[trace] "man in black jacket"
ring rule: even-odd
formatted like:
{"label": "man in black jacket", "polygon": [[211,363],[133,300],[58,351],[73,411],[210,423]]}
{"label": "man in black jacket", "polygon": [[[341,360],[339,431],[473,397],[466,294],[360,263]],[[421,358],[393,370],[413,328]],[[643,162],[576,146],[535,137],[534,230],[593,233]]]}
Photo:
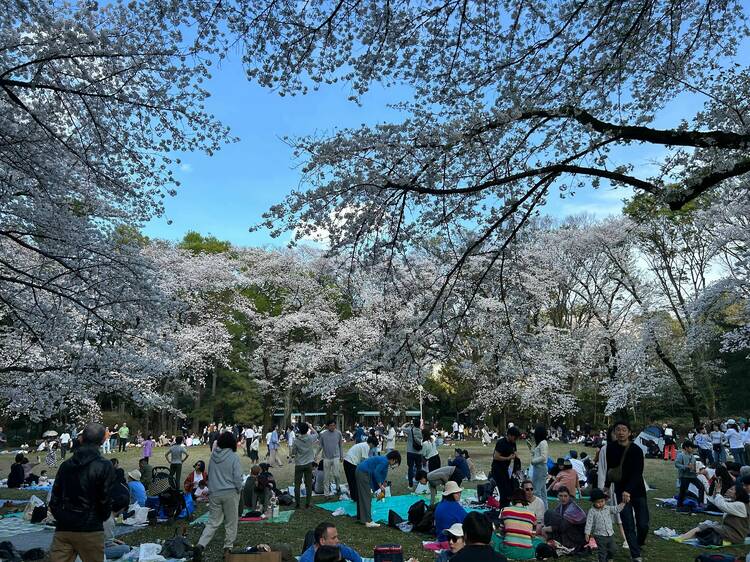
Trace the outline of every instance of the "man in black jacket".
{"label": "man in black jacket", "polygon": [[624,532],[626,537],[632,560],[636,562],[642,562],[641,549],[645,542],[649,527],[649,515],[646,492],[643,476],[644,468],[644,457],[642,449],[637,445],[631,442],[631,427],[627,421],[619,421],[614,424],[613,430],[615,441],[608,443],[606,449],[607,474],[606,485],[614,484],[617,503],[625,501],[629,503],[620,515]]}
{"label": "man in black jacket", "polygon": [[62,464],[55,479],[50,502],[50,509],[56,520],[56,529],[50,553],[50,562],[73,562],[78,555],[83,562],[102,562],[104,558],[104,543],[103,522],[110,517],[112,510],[112,502],[110,492],[115,482],[115,474],[112,463],[102,457],[98,450],[104,441],[105,429],[100,423],[89,423],[79,437],[80,444],[71,457]]}

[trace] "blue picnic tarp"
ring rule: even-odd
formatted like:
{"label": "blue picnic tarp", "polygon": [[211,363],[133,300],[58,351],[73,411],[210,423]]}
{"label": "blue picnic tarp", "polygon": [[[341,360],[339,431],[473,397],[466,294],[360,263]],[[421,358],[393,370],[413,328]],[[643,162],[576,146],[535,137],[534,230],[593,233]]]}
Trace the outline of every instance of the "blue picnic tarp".
{"label": "blue picnic tarp", "polygon": [[[414,494],[387,497],[380,501],[372,499],[372,517],[373,521],[387,523],[389,510],[392,510],[405,520],[408,518],[408,511],[411,506],[421,500],[428,504],[430,503],[429,497],[425,497]],[[352,500],[342,500],[316,504],[316,507],[332,512],[342,508],[348,516],[356,517],[356,502]],[[476,490],[465,490],[462,496],[462,500],[472,500],[476,499]],[[479,507],[467,507],[467,511],[486,511],[486,509]]]}

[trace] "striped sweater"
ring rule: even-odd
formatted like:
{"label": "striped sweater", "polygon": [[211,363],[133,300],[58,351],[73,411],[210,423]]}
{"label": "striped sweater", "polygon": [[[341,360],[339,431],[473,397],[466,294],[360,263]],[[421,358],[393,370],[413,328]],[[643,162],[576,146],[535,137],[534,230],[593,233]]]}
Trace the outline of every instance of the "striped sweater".
{"label": "striped sweater", "polygon": [[503,544],[508,547],[533,548],[532,539],[535,533],[536,517],[532,511],[525,507],[521,506],[511,506],[505,508],[501,511],[500,518],[504,528]]}

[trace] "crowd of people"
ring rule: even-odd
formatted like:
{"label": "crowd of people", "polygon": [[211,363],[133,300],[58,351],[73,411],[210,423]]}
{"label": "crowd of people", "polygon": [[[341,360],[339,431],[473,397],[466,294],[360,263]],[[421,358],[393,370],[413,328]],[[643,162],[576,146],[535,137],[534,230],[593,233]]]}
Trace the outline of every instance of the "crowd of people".
{"label": "crowd of people", "polygon": [[[532,559],[547,547],[558,553],[579,553],[596,545],[600,561],[612,556],[619,535],[624,541],[634,562],[642,560],[642,548],[648,535],[650,514],[646,498],[643,449],[634,442],[630,423],[620,420],[604,432],[588,433],[581,442],[596,442],[596,453],[591,457],[572,448],[564,458],[550,458],[549,431],[541,425],[525,433],[512,424],[495,442],[488,481],[478,486],[478,503],[489,512],[478,514],[462,495],[464,482],[476,479],[477,469],[467,449],[457,447],[443,460],[440,445],[462,442],[459,425],[458,434],[427,429],[416,419],[398,427],[391,424],[341,433],[333,419],[318,428],[301,421],[284,433],[274,426],[263,437],[265,462],[259,462],[262,428],[209,425],[198,439],[211,449],[209,464],[197,459],[183,480],[182,470],[191,455],[183,434],[164,443],[170,479],[197,502],[208,502],[208,521],[193,551],[196,561],[223,525],[225,551],[234,547],[239,517],[270,517],[286,490],[280,490],[272,471],[286,462],[294,465],[292,504],[298,509],[311,507],[312,493],[350,498],[357,503],[356,517],[367,529],[381,526],[372,518],[371,499],[385,497],[391,484],[389,473],[403,462],[395,440],[406,440],[406,477],[411,491],[423,487],[430,495],[430,507],[425,515],[441,548],[438,561]],[[129,547],[116,541],[112,532],[115,517],[134,504],[145,507],[154,476],[152,459],[161,443],[148,436],[141,443],[139,467],[126,473],[115,458],[104,458],[113,432],[99,424],[88,424],[82,431],[71,430],[44,439],[58,444],[62,456],[73,455],[62,463],[55,478],[49,508],[58,525],[50,560],[67,560],[74,551],[84,560],[97,549],[103,535],[103,551],[111,558]],[[691,431],[676,448],[677,432],[667,424],[663,429],[663,459],[674,463],[677,479],[677,509],[699,506],[723,513],[722,522],[702,524],[678,537],[678,541],[699,537],[742,544],[750,531],[750,466],[745,465],[746,422],[732,420]],[[314,562],[335,555],[356,561],[354,550],[339,545],[336,527],[327,522],[315,529],[315,538],[301,559]],[[45,471],[36,476],[27,455],[18,453],[9,473],[8,486],[16,487],[43,482]],[[118,451],[127,450],[130,440],[128,425],[120,424],[116,433]],[[247,478],[242,473],[238,449],[254,463]],[[530,452],[529,466],[523,467],[517,449],[524,441]],[[701,453],[702,436],[708,436],[712,454]],[[593,505],[587,511],[578,504],[579,498],[589,496]],[[283,441],[287,444],[286,460],[278,452]],[[714,449],[714,440],[729,452]],[[279,546],[258,545],[261,550]]]}

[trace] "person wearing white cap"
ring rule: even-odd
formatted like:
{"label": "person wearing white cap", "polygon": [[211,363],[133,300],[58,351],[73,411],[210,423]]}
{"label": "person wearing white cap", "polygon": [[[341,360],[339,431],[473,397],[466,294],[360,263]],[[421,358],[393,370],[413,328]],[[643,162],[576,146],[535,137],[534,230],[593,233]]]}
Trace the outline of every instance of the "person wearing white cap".
{"label": "person wearing white cap", "polygon": [[446,562],[449,560],[464,547],[464,533],[462,524],[458,523],[454,523],[450,528],[444,530],[443,533],[447,538],[449,545],[449,549],[441,552],[436,558],[436,562]]}
{"label": "person wearing white cap", "polygon": [[442,494],[443,498],[438,504],[435,510],[435,529],[438,530],[437,539],[438,542],[443,542],[448,539],[442,530],[449,528],[455,523],[462,523],[468,513],[459,502],[463,489],[455,481],[448,481]]}
{"label": "person wearing white cap", "polygon": [[130,493],[130,504],[137,503],[140,507],[145,507],[146,497],[146,491],[141,479],[141,472],[136,469],[127,472],[128,480],[128,486]]}

